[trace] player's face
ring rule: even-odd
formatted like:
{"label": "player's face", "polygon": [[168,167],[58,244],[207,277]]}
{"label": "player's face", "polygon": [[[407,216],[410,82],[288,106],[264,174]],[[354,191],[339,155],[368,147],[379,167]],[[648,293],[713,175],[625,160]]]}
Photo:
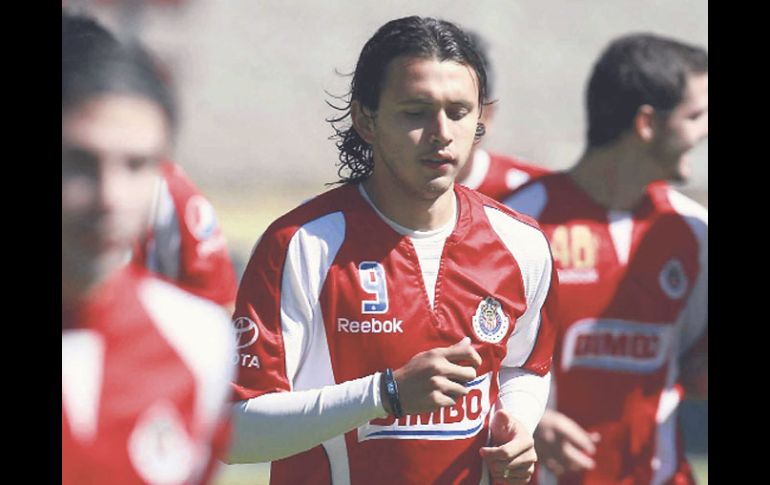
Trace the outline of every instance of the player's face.
{"label": "player's face", "polygon": [[159,173],[158,161],[167,149],[168,135],[164,114],[157,105],[143,98],[113,95],[105,95],[92,98],[62,114],[62,282],[78,278],[81,283],[90,284],[102,278],[125,260],[132,244],[147,226],[147,221]]}
{"label": "player's face", "polygon": [[398,57],[391,61],[386,71],[386,76],[377,111],[374,116],[370,142],[373,147],[375,164],[372,180],[388,193],[415,196],[424,200],[433,200],[450,189],[459,171],[467,161],[472,149],[479,112],[477,75],[471,67],[451,61],[408,57]]}
{"label": "player's face", "polygon": [[708,74],[690,76],[684,99],[666,116],[660,116],[659,127],[654,138],[652,147],[655,160],[660,164],[666,173],[666,178],[675,181],[684,182],[690,177],[692,170],[689,161],[688,152],[708,136]]}

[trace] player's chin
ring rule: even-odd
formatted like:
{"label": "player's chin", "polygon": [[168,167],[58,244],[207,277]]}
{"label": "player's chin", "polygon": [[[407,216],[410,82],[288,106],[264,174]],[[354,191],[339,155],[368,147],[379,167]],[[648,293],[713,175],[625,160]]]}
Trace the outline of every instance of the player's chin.
{"label": "player's chin", "polygon": [[675,170],[673,170],[668,181],[679,184],[683,184],[687,183],[690,179],[692,171],[690,165],[685,161],[681,161],[678,165]]}
{"label": "player's chin", "polygon": [[423,191],[427,198],[434,199],[452,189],[454,180],[454,177],[448,177],[444,176],[431,179],[423,186]]}

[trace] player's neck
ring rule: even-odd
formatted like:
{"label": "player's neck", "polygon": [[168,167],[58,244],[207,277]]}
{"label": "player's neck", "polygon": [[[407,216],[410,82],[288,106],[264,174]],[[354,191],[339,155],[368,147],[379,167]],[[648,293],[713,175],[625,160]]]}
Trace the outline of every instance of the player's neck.
{"label": "player's neck", "polygon": [[649,164],[640,151],[632,147],[619,143],[609,147],[593,148],[588,148],[576,165],[567,172],[571,179],[596,202],[609,210],[632,210],[640,203],[646,192],[646,188],[654,179],[649,170]]}
{"label": "player's neck", "polygon": [[455,198],[454,191],[451,187],[434,199],[418,197],[403,193],[397,194],[387,192],[370,178],[362,183],[363,187],[373,205],[386,217],[399,225],[412,230],[425,231],[440,229],[450,222],[455,213]]}

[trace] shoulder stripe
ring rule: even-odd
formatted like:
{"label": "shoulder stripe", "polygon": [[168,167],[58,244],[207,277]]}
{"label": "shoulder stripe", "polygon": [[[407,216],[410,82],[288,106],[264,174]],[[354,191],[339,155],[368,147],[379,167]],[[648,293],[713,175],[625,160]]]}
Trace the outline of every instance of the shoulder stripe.
{"label": "shoulder stripe", "polygon": [[669,202],[674,210],[684,218],[701,244],[706,241],[708,232],[708,210],[704,207],[688,197],[670,187],[667,192]]}
{"label": "shoulder stripe", "polygon": [[493,228],[509,251],[514,256],[521,269],[528,306],[531,302],[542,275],[550,275],[551,267],[551,259],[550,248],[546,237],[541,230],[515,218],[493,207],[485,206],[485,212]]}
{"label": "shoulder stripe", "polygon": [[[307,355],[310,348],[326,348],[324,327],[319,303],[320,295],[328,272],[344,240],[346,228],[343,212],[334,212],[318,218],[301,226],[292,237],[288,245],[281,283],[281,322],[286,358],[286,371],[289,382],[297,385],[296,378],[302,355]],[[327,351],[326,359],[331,373],[331,366]],[[324,342],[314,342],[322,338]]]}
{"label": "shoulder stripe", "polygon": [[552,275],[552,259],[547,238],[541,230],[492,207],[485,207],[485,211],[493,228],[519,265],[523,282],[527,307],[524,313],[517,322],[515,328],[508,341],[508,352],[502,364],[513,368],[523,366],[528,360],[537,341],[541,323],[541,311],[550,288]]}
{"label": "shoulder stripe", "polygon": [[229,319],[221,307],[155,278],[149,278],[140,284],[139,297],[159,332],[176,351],[189,368],[196,380],[198,387],[196,394],[196,416],[204,422],[213,422],[220,412],[229,392],[229,383],[234,376],[235,337]]}
{"label": "shoulder stripe", "polygon": [[95,434],[98,423],[98,412],[101,393],[104,363],[104,342],[102,336],[93,330],[84,329],[62,331],[62,404],[66,412],[73,434],[81,440],[91,440]]}

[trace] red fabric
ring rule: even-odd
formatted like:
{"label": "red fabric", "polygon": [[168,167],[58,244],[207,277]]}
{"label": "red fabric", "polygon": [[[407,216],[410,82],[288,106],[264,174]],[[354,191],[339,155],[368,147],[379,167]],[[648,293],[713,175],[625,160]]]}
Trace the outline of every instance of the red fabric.
{"label": "red fabric", "polygon": [[[662,427],[656,420],[663,394],[676,377],[673,373],[680,354],[678,335],[684,324],[679,321],[701,269],[699,258],[700,242],[686,218],[679,214],[671,204],[666,184],[654,184],[639,205],[630,214],[630,251],[626,264],[618,259],[606,210],[598,205],[562,174],[554,174],[538,179],[548,195],[538,221],[551,242],[557,269],[560,274],[558,311],[556,315],[557,341],[554,353],[554,379],[556,387],[556,409],[574,420],[589,432],[598,432],[601,436],[595,457],[596,468],[583,474],[566,475],[559,480],[559,484],[650,484],[654,471],[651,465],[654,456],[671,455],[681,471],[686,469],[686,459],[678,442],[660,441]],[[521,189],[523,199],[532,185]]]}
{"label": "red fabric", "polygon": [[490,157],[490,163],[485,178],[476,190],[496,200],[501,201],[506,197],[514,190],[528,181],[536,179],[544,175],[551,173],[551,171],[543,167],[538,166],[519,158],[496,153],[488,152]]}
{"label": "red fabric", "polygon": [[[277,220],[268,228],[254,252],[241,281],[234,317],[236,328],[247,328],[252,320],[258,327],[258,338],[240,352],[258,357],[259,366],[241,365],[236,391],[242,398],[292,389],[286,370],[286,354],[281,315],[283,273],[290,241],[301,227],[328,214],[342,213],[345,223],[344,238],[323,280],[319,301],[324,324],[325,347],[316,352],[327,352],[336,384],[369,375],[388,367],[399,368],[420,351],[452,345],[469,335],[483,362],[476,372],[485,381],[454,406],[423,416],[376,420],[345,434],[351,484],[479,483],[482,471],[479,448],[486,445],[488,416],[482,420],[480,410],[496,402],[498,387],[496,375],[507,352],[506,344],[527,307],[521,267],[489,223],[484,207],[492,207],[513,220],[535,227],[536,223],[473,191],[457,185],[458,223],[446,242],[436,286],[434,308],[430,307],[416,253],[409,239],[391,229],[361,196],[356,185],[348,185],[325,193]],[[273,463],[271,483],[329,483],[322,464],[317,475],[318,462],[329,461],[322,449],[318,449]],[[471,320],[481,301],[490,295],[499,301],[511,324],[501,341],[494,343],[482,341],[474,331]],[[387,281],[388,311],[380,314],[363,313],[362,302],[373,298],[360,284],[360,262],[378,262]],[[539,337],[534,343],[525,367],[544,375],[550,367],[554,333],[548,318],[541,320]],[[339,318],[350,322],[400,321],[403,332],[379,333],[350,332],[339,330]],[[309,348],[321,337],[309,335],[301,351],[305,377],[324,362],[313,362]],[[421,439],[402,438],[422,424],[430,428]],[[475,423],[480,420],[474,431],[448,429],[447,424]],[[434,436],[449,431],[457,438],[442,440]],[[371,437],[385,432],[403,439]],[[556,280],[551,280],[551,295],[556,290]]]}
{"label": "red fabric", "polygon": [[[82,375],[95,375],[96,399],[83,402],[85,394],[62,377],[62,483],[82,484],[91,483],[127,484],[146,483],[154,476],[168,474],[179,479],[176,483],[203,483],[201,477],[210,475],[215,458],[227,445],[227,416],[224,398],[216,410],[201,412],[198,405],[214,387],[203,387],[196,371],[179,351],[174,336],[163,333],[146,306],[144,296],[149,283],[164,285],[135,264],[129,264],[102,284],[79,309],[72,325],[62,331],[63,352],[73,337],[87,336],[95,345],[75,348],[79,354],[88,353],[97,357],[74,370],[79,382],[90,379]],[[76,424],[88,416],[92,407],[96,409],[94,435],[84,434]],[[179,299],[169,298],[163,302],[170,307],[188,304],[193,297],[197,304],[210,306],[212,312],[221,310],[190,295]],[[182,295],[181,291],[171,288],[171,296]],[[228,382],[221,382],[214,385],[223,390]],[[63,367],[73,368],[63,357]],[[71,405],[73,399],[81,404]]]}
{"label": "red fabric", "polygon": [[[177,231],[179,238],[178,261],[179,271],[177,275],[160,275],[192,293],[225,306],[234,303],[237,286],[237,281],[224,236],[217,221],[210,203],[179,166],[167,160],[160,166],[171,197],[178,223]],[[153,252],[154,236],[151,228],[146,244],[142,245],[136,253],[135,259],[144,265],[153,257],[148,253]]]}

